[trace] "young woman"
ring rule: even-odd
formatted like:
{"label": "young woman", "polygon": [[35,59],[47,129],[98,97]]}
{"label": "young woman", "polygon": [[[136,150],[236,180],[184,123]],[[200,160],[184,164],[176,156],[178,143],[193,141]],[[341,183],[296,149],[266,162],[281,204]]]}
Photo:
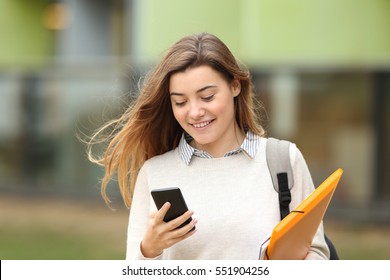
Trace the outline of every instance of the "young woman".
{"label": "young woman", "polygon": [[[102,193],[107,203],[106,187],[113,175],[117,174],[120,190],[126,205],[131,208],[128,228],[127,259],[258,259],[261,242],[270,235],[273,228],[280,220],[278,196],[272,185],[272,181],[267,165],[265,151],[267,140],[259,119],[252,90],[250,73],[238,65],[235,58],[223,42],[211,34],[203,33],[184,37],[172,46],[158,65],[151,71],[133,105],[121,118],[106,126],[114,125],[116,133],[112,137],[103,157],[94,161],[104,165],[106,173],[102,183]],[[291,207],[295,207],[315,189],[304,158],[295,145],[291,145],[290,154],[294,177]],[[183,215],[167,223],[163,219],[171,205],[167,202],[158,212],[150,194],[151,190],[176,186],[180,188],[190,209]],[[321,224],[306,259],[328,259],[329,253]],[[193,220],[185,227],[177,228],[191,216]]]}

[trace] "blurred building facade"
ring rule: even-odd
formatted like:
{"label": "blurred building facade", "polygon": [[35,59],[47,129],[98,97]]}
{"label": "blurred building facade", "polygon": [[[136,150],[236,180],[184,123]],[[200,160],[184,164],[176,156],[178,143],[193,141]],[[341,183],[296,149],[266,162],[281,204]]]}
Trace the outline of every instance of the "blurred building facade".
{"label": "blurred building facade", "polygon": [[390,32],[390,2],[385,0],[312,1],[308,0],[286,1],[217,0],[213,1],[103,0],[24,1],[2,0],[0,4],[0,97],[0,192],[41,193],[99,196],[99,180],[103,171],[87,161],[85,147],[75,136],[80,130],[91,133],[104,119],[121,111],[129,93],[137,89],[138,80],[172,43],[181,37],[190,33],[206,31],[215,34],[225,41],[232,51],[252,72],[256,93],[266,106],[269,117],[267,127],[270,135],[294,141],[302,151],[309,165],[315,184],[319,183],[338,167],[343,168],[345,172],[333,204],[338,209],[359,209],[383,212],[389,211],[390,199],[390,147]]}

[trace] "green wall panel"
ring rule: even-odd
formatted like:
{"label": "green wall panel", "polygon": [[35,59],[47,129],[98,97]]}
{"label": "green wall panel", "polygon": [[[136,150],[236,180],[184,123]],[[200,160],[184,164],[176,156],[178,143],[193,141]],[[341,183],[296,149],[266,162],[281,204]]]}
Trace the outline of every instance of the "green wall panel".
{"label": "green wall panel", "polygon": [[231,0],[227,1],[219,0],[189,0],[177,1],[143,0],[138,2],[140,15],[137,48],[137,55],[150,58],[156,58],[170,45],[182,36],[194,32],[207,31],[216,34],[228,44],[233,52],[242,60],[249,64],[262,65],[314,65],[351,66],[370,65],[390,65],[390,1],[386,0],[274,0]]}
{"label": "green wall panel", "polygon": [[18,0],[0,0],[0,67],[40,65],[45,62],[51,57],[53,46],[53,37],[50,31],[44,28],[42,23],[42,19],[44,8],[47,3],[47,0],[36,0],[32,1]]}

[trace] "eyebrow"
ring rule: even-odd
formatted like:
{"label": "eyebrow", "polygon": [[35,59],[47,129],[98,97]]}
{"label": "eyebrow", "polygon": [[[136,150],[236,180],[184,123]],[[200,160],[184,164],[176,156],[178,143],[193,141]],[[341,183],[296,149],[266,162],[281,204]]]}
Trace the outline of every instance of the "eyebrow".
{"label": "eyebrow", "polygon": [[[209,85],[205,86],[201,88],[196,91],[196,94],[200,93],[210,88],[215,88],[218,86],[214,85]],[[182,93],[170,92],[170,96],[176,95],[178,96],[182,96],[186,94]]]}

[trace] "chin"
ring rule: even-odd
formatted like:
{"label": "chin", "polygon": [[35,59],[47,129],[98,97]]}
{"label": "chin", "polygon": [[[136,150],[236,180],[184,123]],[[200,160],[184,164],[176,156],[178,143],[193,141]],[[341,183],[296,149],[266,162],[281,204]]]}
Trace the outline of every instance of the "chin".
{"label": "chin", "polygon": [[195,137],[193,138],[196,143],[200,145],[207,145],[212,143],[214,141],[210,139],[206,139],[202,137]]}

